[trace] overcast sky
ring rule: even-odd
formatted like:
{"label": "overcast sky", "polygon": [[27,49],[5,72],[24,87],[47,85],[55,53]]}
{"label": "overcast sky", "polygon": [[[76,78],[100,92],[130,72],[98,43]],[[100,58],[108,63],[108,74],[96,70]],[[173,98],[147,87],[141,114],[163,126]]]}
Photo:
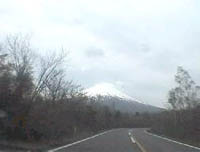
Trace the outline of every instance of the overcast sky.
{"label": "overcast sky", "polygon": [[31,34],[33,45],[42,51],[44,50],[63,47],[69,50],[70,66],[68,70],[69,79],[73,78],[76,82],[81,84],[87,88],[99,83],[111,83],[122,90],[129,95],[150,104],[159,106],[163,106],[167,99],[167,93],[170,88],[174,86],[174,76],[177,66],[182,66],[189,71],[194,80],[200,84],[200,0],[98,0],[22,0],[0,0],[0,38],[10,33],[18,33]]}

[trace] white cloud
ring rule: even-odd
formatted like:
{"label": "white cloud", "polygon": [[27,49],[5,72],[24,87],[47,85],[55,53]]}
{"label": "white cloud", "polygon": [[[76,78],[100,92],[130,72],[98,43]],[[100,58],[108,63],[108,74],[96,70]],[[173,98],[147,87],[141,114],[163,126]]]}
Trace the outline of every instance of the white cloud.
{"label": "white cloud", "polygon": [[[87,87],[103,81],[115,84],[122,85],[126,93],[141,100],[157,105],[162,106],[166,98],[167,91],[173,86],[173,76],[176,71],[176,66],[181,65],[187,69],[199,84],[200,82],[198,70],[200,66],[199,60],[200,56],[200,38],[200,2],[196,0],[104,0],[99,1],[93,0],[32,0],[0,0],[0,31],[1,35],[18,32],[25,33],[31,33],[33,36],[33,44],[39,48],[57,48],[62,46],[70,51],[70,62],[71,66],[69,75],[74,79]],[[94,54],[88,58],[87,54],[89,48],[93,48],[94,52],[89,54]],[[96,49],[96,55],[102,50],[98,57],[94,56]]]}

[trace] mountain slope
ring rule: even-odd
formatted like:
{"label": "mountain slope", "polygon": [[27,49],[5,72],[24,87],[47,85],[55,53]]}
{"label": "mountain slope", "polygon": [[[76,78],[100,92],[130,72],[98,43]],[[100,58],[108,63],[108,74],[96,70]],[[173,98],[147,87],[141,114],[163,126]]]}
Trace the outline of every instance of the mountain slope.
{"label": "mountain slope", "polygon": [[99,99],[96,101],[100,101],[100,103],[109,107],[112,109],[118,110],[122,112],[134,113],[138,112],[142,113],[147,112],[153,113],[151,112],[157,112],[164,111],[162,110],[164,109],[153,106],[141,103],[140,101],[132,97],[131,97],[117,89],[112,84],[108,83],[100,83],[102,84],[98,84],[90,88],[85,90],[86,94],[90,97],[94,97]]}
{"label": "mountain slope", "polygon": [[85,90],[85,92],[86,92],[88,96],[94,96],[92,97],[100,95],[103,96],[108,96],[117,97],[123,99],[134,101],[138,101],[136,99],[131,97],[115,88],[115,86],[109,83],[102,83],[98,84],[90,88]]}

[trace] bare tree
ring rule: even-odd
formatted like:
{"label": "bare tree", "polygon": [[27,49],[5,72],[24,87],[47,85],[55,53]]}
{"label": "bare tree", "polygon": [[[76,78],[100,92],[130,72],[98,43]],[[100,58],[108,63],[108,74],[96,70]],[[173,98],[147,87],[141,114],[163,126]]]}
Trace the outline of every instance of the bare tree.
{"label": "bare tree", "polygon": [[17,74],[23,73],[22,74],[30,72],[30,69],[32,69],[31,65],[34,63],[34,57],[33,50],[30,44],[30,38],[28,35],[24,36],[20,35],[11,35],[7,37],[6,42],[6,48],[9,55],[12,61],[14,70],[16,71],[16,75]]}
{"label": "bare tree", "polygon": [[[44,96],[45,90],[46,92],[48,88],[51,88],[50,83],[51,82],[55,80],[56,81],[57,85],[60,85],[64,78],[64,69],[63,71],[65,60],[67,55],[63,49],[62,49],[60,53],[60,54],[53,53],[53,54],[44,57],[40,57],[39,60],[39,67],[37,76],[36,81],[35,90],[34,88],[32,100],[35,100],[36,97],[42,93]],[[54,94],[55,92],[58,88],[54,90]],[[53,88],[53,86],[55,84],[51,84]],[[54,79],[58,79],[56,80]],[[60,86],[56,86],[58,87]]]}
{"label": "bare tree", "polygon": [[32,83],[33,78],[32,73],[33,73],[32,68],[33,70],[34,57],[33,50],[30,45],[30,38],[28,35],[24,36],[17,34],[19,35],[11,35],[7,37],[6,42],[5,48],[11,63],[12,63],[12,67],[13,71],[16,76],[15,87],[16,87],[15,90],[16,100],[20,100],[26,95],[31,96],[33,85],[33,81]]}
{"label": "bare tree", "polygon": [[76,85],[73,84],[73,81],[66,81],[65,74],[63,70],[58,71],[54,70],[56,71],[53,71],[49,78],[45,83],[44,95],[52,101],[61,101],[65,99],[70,99],[75,96],[79,96],[81,91],[79,89],[80,86]]}

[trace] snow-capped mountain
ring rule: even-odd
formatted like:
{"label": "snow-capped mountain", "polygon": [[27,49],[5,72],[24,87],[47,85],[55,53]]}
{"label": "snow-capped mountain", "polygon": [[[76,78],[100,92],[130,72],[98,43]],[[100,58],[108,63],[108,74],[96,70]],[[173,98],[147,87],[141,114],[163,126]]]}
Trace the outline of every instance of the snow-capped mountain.
{"label": "snow-capped mountain", "polygon": [[139,102],[138,100],[124,93],[116,88],[113,84],[109,83],[99,83],[101,84],[97,84],[94,86],[85,90],[86,94],[89,96],[94,96],[94,97],[99,95],[104,96],[111,96],[120,98],[126,100],[136,101]]}
{"label": "snow-capped mountain", "polygon": [[134,113],[137,112],[159,112],[163,110],[163,109],[153,106],[145,104],[134,98],[124,93],[118,89],[112,84],[108,83],[99,83],[101,84],[97,84],[92,87],[85,90],[86,95],[90,97],[98,97],[99,95],[101,96],[101,100],[96,100],[101,102],[98,102],[109,107],[112,109],[118,110],[122,112]]}

